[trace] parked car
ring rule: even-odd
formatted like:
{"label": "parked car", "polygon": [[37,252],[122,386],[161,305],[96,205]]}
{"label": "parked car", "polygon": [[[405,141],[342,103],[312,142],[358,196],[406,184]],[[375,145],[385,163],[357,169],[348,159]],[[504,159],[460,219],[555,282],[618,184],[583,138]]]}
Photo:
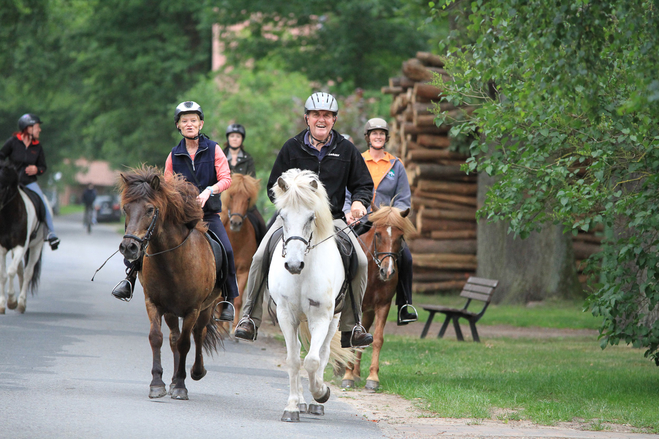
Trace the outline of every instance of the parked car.
{"label": "parked car", "polygon": [[94,202],[94,207],[96,215],[96,222],[116,222],[121,220],[121,214],[120,201],[118,195],[98,195]]}

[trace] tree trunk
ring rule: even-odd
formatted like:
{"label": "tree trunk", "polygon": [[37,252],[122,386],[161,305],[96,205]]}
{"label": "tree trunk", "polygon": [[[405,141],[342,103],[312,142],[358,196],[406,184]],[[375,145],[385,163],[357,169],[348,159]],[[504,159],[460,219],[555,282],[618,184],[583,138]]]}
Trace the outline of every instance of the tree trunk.
{"label": "tree trunk", "polygon": [[[488,223],[482,219],[477,224],[478,247],[477,252],[478,265],[477,276],[499,280],[499,285],[493,296],[493,303],[527,303],[531,301],[541,301],[552,298],[570,299],[583,297],[583,291],[578,278],[570,234],[563,234],[560,226],[548,225],[540,233],[534,233],[527,239],[516,238],[507,232],[509,226],[507,222]],[[478,186],[478,206],[482,207],[485,197],[485,193],[494,180],[484,174],[480,174]]]}

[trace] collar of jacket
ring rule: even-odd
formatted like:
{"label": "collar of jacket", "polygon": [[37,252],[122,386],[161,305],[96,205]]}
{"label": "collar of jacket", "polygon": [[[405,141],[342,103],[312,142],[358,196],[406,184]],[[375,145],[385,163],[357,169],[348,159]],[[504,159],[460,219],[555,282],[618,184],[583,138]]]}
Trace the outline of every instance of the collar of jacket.
{"label": "collar of jacket", "polygon": [[[345,141],[345,138],[336,131],[337,130],[332,129],[332,140],[329,146],[328,153],[332,152],[337,147],[339,143]],[[304,141],[304,137],[308,130],[309,129],[305,129],[293,138],[298,142],[298,143],[302,149],[306,152],[311,155],[312,153],[306,149],[307,147]]]}
{"label": "collar of jacket", "polygon": [[[204,151],[208,150],[212,145],[213,147],[214,142],[204,135],[199,136],[199,144],[197,152],[194,157],[196,157],[198,153]],[[175,155],[184,155],[189,157],[189,154],[185,145],[185,138],[183,138],[178,145],[174,148],[173,153]]]}

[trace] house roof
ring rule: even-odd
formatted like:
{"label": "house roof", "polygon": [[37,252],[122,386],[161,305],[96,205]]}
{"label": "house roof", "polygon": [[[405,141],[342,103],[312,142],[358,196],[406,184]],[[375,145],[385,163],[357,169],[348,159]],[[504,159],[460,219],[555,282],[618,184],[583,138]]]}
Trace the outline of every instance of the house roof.
{"label": "house roof", "polygon": [[82,169],[82,171],[75,174],[75,179],[77,183],[85,185],[91,183],[97,186],[113,186],[116,184],[119,177],[119,171],[110,169],[109,163],[105,161],[89,161],[81,158],[75,161],[76,166]]}

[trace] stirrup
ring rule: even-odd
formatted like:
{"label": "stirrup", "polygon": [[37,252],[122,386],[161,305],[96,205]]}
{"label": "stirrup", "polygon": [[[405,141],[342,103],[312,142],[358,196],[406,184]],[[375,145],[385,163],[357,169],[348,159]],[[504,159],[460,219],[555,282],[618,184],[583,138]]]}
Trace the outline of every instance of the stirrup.
{"label": "stirrup", "polygon": [[[235,315],[235,309],[234,304],[228,301],[219,301],[214,308],[212,316],[213,321],[218,322],[233,322],[234,319],[228,320],[224,320],[220,318],[216,318],[215,316],[217,309],[218,306],[224,304],[229,304],[232,310],[232,316]],[[219,314],[221,318],[221,316],[223,309],[222,309]]]}
{"label": "stirrup", "polygon": [[246,321],[251,323],[253,328],[254,328],[254,333],[253,337],[251,341],[256,341],[257,337],[257,331],[258,333],[257,327],[255,323],[251,318],[252,317],[246,316],[248,317],[242,317],[239,321],[234,331],[234,335],[235,337],[235,332],[242,323]]}
{"label": "stirrup", "polygon": [[358,322],[353,328],[351,332],[350,341],[350,347],[353,348],[363,348],[363,346],[359,346],[355,347],[353,344],[353,340],[355,331],[359,328],[363,333],[367,333],[366,329],[365,329],[361,323],[362,322]]}
{"label": "stirrup", "polygon": [[[399,323],[408,323],[418,321],[418,312],[414,306],[410,304],[404,304],[404,305],[400,307],[399,312],[397,317]],[[401,319],[402,311],[409,306],[414,312],[414,313],[417,317],[416,319]]]}
{"label": "stirrup", "polygon": [[[133,286],[133,285],[128,279],[124,279],[120,281],[113,287],[112,291],[112,295],[116,298],[123,301],[128,302],[132,299],[134,291]],[[129,284],[130,288],[130,296],[127,298],[121,297],[117,297],[114,293],[115,289],[124,281],[125,281]]]}

